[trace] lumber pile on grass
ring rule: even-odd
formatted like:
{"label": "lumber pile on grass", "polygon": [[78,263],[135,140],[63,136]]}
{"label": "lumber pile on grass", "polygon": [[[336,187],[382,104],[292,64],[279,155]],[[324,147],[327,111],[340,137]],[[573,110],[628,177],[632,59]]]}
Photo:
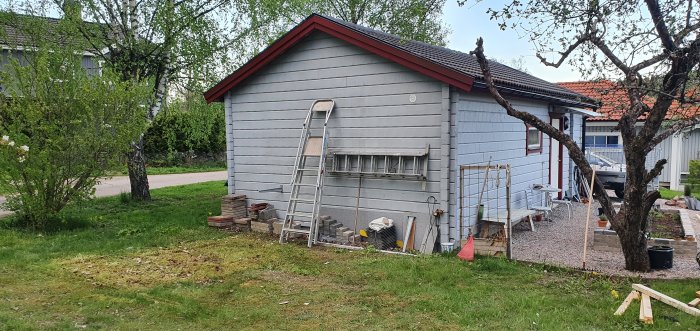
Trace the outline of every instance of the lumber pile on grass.
{"label": "lumber pile on grass", "polygon": [[628,308],[632,301],[641,299],[639,316],[639,320],[646,324],[653,324],[653,317],[651,305],[651,300],[652,298],[692,315],[700,317],[700,309],[695,308],[700,304],[700,291],[695,292],[696,298],[687,304],[640,284],[632,284],[633,289],[624,300],[614,314],[618,316],[623,314]]}

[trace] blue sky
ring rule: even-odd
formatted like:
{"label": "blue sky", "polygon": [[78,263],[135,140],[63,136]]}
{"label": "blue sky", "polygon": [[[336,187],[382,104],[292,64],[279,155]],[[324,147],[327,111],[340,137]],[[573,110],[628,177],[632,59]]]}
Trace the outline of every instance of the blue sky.
{"label": "blue sky", "polygon": [[541,64],[535,56],[534,49],[525,36],[519,36],[517,31],[510,29],[502,32],[495,22],[490,20],[490,16],[485,11],[490,7],[500,8],[499,4],[505,2],[500,0],[487,0],[479,2],[472,0],[462,7],[458,6],[456,0],[447,0],[444,10],[444,19],[452,31],[448,38],[448,48],[464,52],[469,52],[475,48],[475,42],[478,37],[484,37],[485,56],[503,61],[509,66],[510,60],[522,57],[530,74],[551,82],[572,81],[582,80],[578,70],[568,65],[564,65],[559,68],[547,67]]}

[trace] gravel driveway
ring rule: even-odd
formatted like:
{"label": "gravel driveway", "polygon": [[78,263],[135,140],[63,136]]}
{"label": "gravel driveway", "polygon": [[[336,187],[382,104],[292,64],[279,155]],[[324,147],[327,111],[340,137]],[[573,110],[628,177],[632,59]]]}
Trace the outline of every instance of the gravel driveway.
{"label": "gravel driveway", "polygon": [[[518,225],[513,231],[513,257],[518,260],[578,268],[582,267],[583,246],[586,211],[586,205],[579,203],[573,203],[572,218],[569,222],[565,205],[557,207],[552,214],[553,221],[535,222],[535,232],[531,232],[523,225]],[[586,269],[608,274],[631,276],[638,276],[648,278],[700,278],[700,268],[694,259],[674,256],[673,269],[654,271],[647,273],[636,273],[624,270],[624,258],[622,253],[614,253],[592,250],[593,236],[593,231],[596,227],[595,220],[591,220],[589,227]],[[696,211],[688,211],[696,233],[700,233],[700,222],[696,216],[700,213]],[[597,215],[598,202],[594,202],[592,206],[592,215]]]}

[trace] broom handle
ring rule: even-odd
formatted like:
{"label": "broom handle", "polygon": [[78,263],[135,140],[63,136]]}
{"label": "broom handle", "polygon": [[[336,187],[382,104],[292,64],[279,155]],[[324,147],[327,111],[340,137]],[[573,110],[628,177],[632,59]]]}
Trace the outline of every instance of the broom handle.
{"label": "broom handle", "polygon": [[587,242],[589,224],[590,220],[591,211],[591,207],[593,199],[593,189],[595,181],[595,174],[597,170],[593,169],[591,183],[589,193],[589,197],[586,220],[584,237],[583,258],[583,269],[587,268],[586,267]]}

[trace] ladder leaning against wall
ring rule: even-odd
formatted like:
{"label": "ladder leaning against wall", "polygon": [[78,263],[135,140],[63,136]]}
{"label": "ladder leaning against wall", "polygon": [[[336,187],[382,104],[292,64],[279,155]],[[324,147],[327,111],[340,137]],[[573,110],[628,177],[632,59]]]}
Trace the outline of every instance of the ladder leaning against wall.
{"label": "ladder leaning against wall", "polygon": [[318,241],[318,221],[321,205],[328,140],[327,124],[335,104],[333,100],[322,100],[315,100],[310,107],[304,122],[292,174],[290,197],[280,235],[280,243],[285,243],[289,238],[290,234],[307,234],[309,248]]}

